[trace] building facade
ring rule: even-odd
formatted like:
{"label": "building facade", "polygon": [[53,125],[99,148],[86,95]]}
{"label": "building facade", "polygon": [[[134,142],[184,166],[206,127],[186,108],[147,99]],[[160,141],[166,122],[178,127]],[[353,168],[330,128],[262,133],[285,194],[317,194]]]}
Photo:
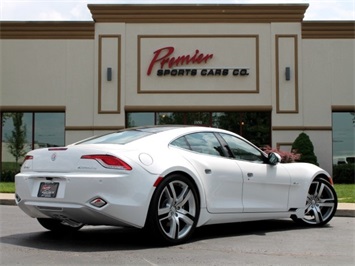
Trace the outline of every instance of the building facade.
{"label": "building facade", "polygon": [[2,138],[1,155],[2,168],[12,162],[21,160],[23,154],[14,147],[15,139],[23,138],[21,150],[26,151],[34,148],[66,145],[87,137],[127,127],[156,124],[187,124],[220,127],[239,133],[261,147],[267,145],[289,151],[293,142],[300,133],[305,132],[311,138],[320,166],[331,172],[333,163],[345,162],[354,157],[355,67],[355,21],[302,21],[308,5],[302,4],[271,5],[88,5],[94,21],[86,22],[0,22],[1,67],[0,72],[0,109],[2,122],[1,133]]}

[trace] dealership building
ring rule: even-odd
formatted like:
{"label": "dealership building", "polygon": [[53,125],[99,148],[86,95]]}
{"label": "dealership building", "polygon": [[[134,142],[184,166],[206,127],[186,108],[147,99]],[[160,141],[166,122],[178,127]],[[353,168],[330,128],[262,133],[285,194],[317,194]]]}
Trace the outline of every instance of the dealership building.
{"label": "dealership building", "polygon": [[85,22],[0,21],[0,104],[2,144],[0,162],[13,162],[21,159],[22,154],[15,155],[9,147],[14,140],[17,131],[24,131],[24,151],[35,148],[66,145],[88,137],[128,127],[159,124],[184,124],[224,128],[240,134],[261,147],[266,145],[288,151],[299,134],[304,132],[310,137],[320,166],[332,173],[332,164],[345,163],[354,157],[355,67],[355,21],[303,21],[308,4],[269,4],[241,5],[237,4],[185,5],[116,5],[88,4],[93,20]]}

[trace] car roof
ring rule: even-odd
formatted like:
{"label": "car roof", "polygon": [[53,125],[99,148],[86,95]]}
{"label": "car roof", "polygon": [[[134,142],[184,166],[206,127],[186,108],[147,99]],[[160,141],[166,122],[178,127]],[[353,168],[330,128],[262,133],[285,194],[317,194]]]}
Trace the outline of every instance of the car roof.
{"label": "car roof", "polygon": [[176,133],[177,131],[183,133],[200,132],[205,131],[222,132],[234,134],[231,132],[227,131],[223,129],[216,128],[203,126],[185,125],[153,125],[151,126],[144,126],[138,127],[126,128],[119,131],[125,131],[134,130],[146,132],[154,134],[157,133],[161,133],[169,131]]}
{"label": "car roof", "polygon": [[191,126],[179,125],[154,125],[150,126],[145,126],[126,128],[118,131],[124,131],[135,130],[142,131],[150,133],[157,133],[161,132],[178,128],[184,128],[189,127]]}
{"label": "car roof", "polygon": [[[159,125],[157,126],[148,126],[124,129],[124,131],[130,130],[134,130],[146,132],[151,133],[150,135],[146,137],[164,142],[169,142],[183,135],[192,133],[203,132],[216,132],[232,134],[237,135],[233,133],[222,129],[210,127],[201,126],[179,125]],[[145,136],[144,138],[135,140],[134,142],[139,142],[143,140],[144,142]]]}

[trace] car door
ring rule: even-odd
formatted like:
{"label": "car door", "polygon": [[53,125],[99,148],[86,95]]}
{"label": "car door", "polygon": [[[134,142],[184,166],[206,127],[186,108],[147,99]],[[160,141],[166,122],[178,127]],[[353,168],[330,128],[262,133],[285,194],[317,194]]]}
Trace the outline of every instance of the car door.
{"label": "car door", "polygon": [[171,143],[171,145],[182,148],[179,152],[189,161],[199,174],[201,177],[206,194],[206,202],[208,211],[212,213],[223,213],[242,212],[243,210],[242,197],[242,182],[243,184],[242,172],[238,165],[234,161],[227,157],[227,154],[214,133],[210,132],[200,132],[183,136]]}
{"label": "car door", "polygon": [[291,178],[289,174],[282,164],[271,165],[265,162],[265,157],[260,150],[244,140],[228,134],[220,134],[226,142],[229,150],[233,155],[235,159],[235,163],[240,167],[243,175],[243,192],[242,196],[244,212],[274,212],[287,211]]}

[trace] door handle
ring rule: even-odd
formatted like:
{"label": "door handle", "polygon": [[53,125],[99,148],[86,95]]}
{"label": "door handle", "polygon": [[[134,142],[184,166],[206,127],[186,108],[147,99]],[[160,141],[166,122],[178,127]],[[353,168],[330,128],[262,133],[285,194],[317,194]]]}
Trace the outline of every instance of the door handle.
{"label": "door handle", "polygon": [[253,177],[253,173],[247,173],[248,178],[249,177]]}
{"label": "door handle", "polygon": [[205,173],[207,174],[211,174],[212,172],[212,170],[210,169],[205,169]]}

